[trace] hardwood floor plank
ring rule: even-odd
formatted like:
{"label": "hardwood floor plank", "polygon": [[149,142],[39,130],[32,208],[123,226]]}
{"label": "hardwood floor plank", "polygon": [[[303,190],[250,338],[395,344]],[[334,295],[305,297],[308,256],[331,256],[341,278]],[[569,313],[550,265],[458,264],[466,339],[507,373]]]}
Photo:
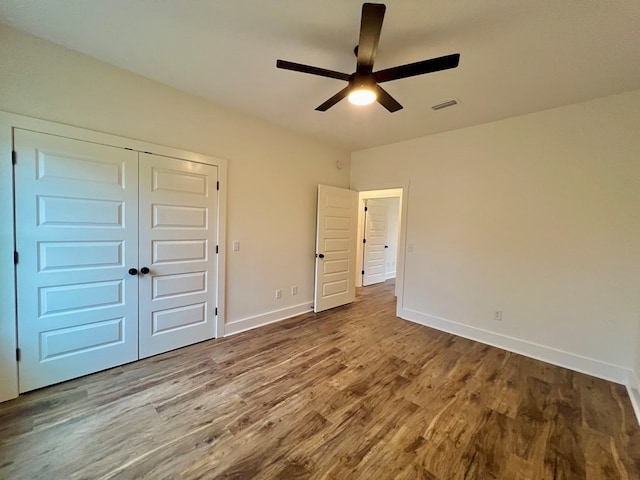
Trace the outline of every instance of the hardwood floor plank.
{"label": "hardwood floor plank", "polygon": [[192,346],[23,395],[17,399],[0,405],[0,478],[5,479],[341,479],[506,480],[557,479],[640,479],[640,431],[624,387],[396,318],[392,281],[359,290],[354,304],[318,314],[309,313],[249,332]]}

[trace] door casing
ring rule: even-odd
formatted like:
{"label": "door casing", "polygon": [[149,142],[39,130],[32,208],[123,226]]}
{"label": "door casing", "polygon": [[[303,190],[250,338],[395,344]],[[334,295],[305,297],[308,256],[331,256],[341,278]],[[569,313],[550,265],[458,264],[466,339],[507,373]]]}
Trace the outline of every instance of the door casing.
{"label": "door casing", "polygon": [[404,272],[404,268],[408,242],[406,233],[407,229],[408,198],[409,196],[410,182],[390,179],[388,183],[362,184],[352,185],[352,188],[357,189],[359,195],[358,216],[358,227],[359,237],[357,242],[358,250],[358,262],[356,280],[357,287],[362,287],[362,275],[360,274],[362,265],[362,241],[361,236],[364,229],[364,199],[380,198],[400,197],[400,211],[398,227],[398,247],[396,271],[396,281],[395,292],[397,299],[397,306],[396,311],[398,315],[403,310]]}

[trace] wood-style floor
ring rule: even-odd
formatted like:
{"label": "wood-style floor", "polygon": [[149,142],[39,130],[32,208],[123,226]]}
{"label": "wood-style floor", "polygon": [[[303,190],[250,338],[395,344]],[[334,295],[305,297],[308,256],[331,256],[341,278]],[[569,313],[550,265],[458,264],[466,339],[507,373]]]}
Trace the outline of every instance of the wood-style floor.
{"label": "wood-style floor", "polygon": [[354,304],[317,315],[309,314],[221,340],[207,342],[37,391],[0,405],[0,479],[131,479],[135,478],[234,479],[536,479],[640,479],[640,432],[624,387],[420,326],[396,318],[392,283],[361,289]]}

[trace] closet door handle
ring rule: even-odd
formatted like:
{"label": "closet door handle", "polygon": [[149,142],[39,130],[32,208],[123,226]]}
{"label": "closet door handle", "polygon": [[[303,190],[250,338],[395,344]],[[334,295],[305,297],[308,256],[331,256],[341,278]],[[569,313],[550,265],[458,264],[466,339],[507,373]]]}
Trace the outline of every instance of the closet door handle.
{"label": "closet door handle", "polygon": [[143,274],[148,274],[150,271],[151,270],[147,267],[143,267],[140,269],[140,273]]}
{"label": "closet door handle", "polygon": [[320,253],[321,254],[317,254],[316,256],[321,259],[322,259],[326,256],[324,254]]}
{"label": "closet door handle", "polygon": [[129,274],[133,276],[138,274],[138,270],[135,268],[130,268],[128,271]]}

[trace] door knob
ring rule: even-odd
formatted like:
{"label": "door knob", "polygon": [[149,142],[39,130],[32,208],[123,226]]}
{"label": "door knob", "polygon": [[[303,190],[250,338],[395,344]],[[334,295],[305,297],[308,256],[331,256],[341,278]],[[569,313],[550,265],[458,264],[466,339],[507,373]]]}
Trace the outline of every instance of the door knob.
{"label": "door knob", "polygon": [[128,271],[129,274],[132,275],[137,275],[138,271],[136,268],[130,268]]}
{"label": "door knob", "polygon": [[140,273],[144,274],[148,274],[150,271],[151,270],[147,267],[143,267],[140,269]]}
{"label": "door knob", "polygon": [[325,257],[324,254],[320,253],[321,254],[317,254],[316,256],[321,259],[323,259]]}

